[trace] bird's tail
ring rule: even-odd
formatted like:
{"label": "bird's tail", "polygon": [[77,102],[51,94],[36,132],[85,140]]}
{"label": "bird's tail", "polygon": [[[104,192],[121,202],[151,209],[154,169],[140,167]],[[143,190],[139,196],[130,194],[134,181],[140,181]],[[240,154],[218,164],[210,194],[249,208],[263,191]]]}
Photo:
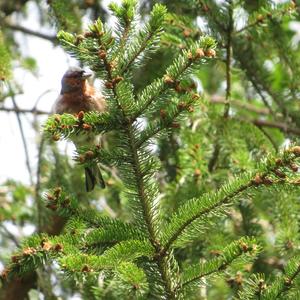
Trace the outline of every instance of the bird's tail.
{"label": "bird's tail", "polygon": [[86,191],[89,192],[93,190],[96,184],[98,184],[102,187],[100,188],[105,188],[105,183],[101,173],[101,171],[98,165],[94,165],[94,166],[85,167],[85,179]]}

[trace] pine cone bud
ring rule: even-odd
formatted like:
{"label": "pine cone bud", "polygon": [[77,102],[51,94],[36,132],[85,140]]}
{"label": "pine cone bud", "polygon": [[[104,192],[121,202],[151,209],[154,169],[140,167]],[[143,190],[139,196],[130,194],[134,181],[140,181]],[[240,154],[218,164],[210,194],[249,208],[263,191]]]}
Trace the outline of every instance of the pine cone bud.
{"label": "pine cone bud", "polygon": [[180,124],[175,122],[174,121],[171,125],[172,128],[180,128]]}
{"label": "pine cone bud", "polygon": [[76,36],[75,45],[79,45],[84,39],[85,38],[84,35],[79,34],[79,35]]}
{"label": "pine cone bud", "polygon": [[113,83],[110,81],[106,81],[105,83],[105,87],[109,89],[113,89]]}
{"label": "pine cone bud", "polygon": [[193,60],[194,59],[193,55],[191,51],[190,50],[187,54],[187,57],[189,60]]}
{"label": "pine cone bud", "polygon": [[195,58],[197,59],[201,58],[205,56],[205,54],[202,48],[198,48],[197,47],[196,52]]}
{"label": "pine cone bud", "polygon": [[63,246],[62,245],[58,243],[59,244],[57,244],[52,248],[57,252],[61,252],[63,250]]}
{"label": "pine cone bud", "polygon": [[92,129],[92,126],[88,124],[84,123],[82,126],[83,129],[88,131]]}
{"label": "pine cone bud", "polygon": [[57,187],[53,190],[55,191],[53,192],[55,197],[57,197],[55,198],[59,197],[62,191],[62,188],[61,187]]}
{"label": "pine cone bud", "polygon": [[201,173],[200,169],[195,169],[194,174],[195,177],[199,177],[201,174]]}
{"label": "pine cone bud", "polygon": [[184,37],[189,37],[191,34],[191,30],[186,28],[187,29],[184,29],[183,33]]}
{"label": "pine cone bud", "polygon": [[247,244],[243,242],[241,242],[240,245],[243,252],[249,251],[248,250],[249,248]]}
{"label": "pine cone bud", "polygon": [[84,113],[85,112],[81,111],[77,114],[77,118],[80,120],[82,120],[84,117]]}
{"label": "pine cone bud", "polygon": [[164,109],[160,109],[160,116],[163,120],[167,115],[167,114],[165,110]]}
{"label": "pine cone bud", "polygon": [[277,169],[275,169],[274,172],[276,175],[277,176],[280,178],[284,179],[285,177],[286,179],[286,175],[281,171]]}
{"label": "pine cone bud", "polygon": [[93,151],[90,150],[86,152],[85,153],[84,155],[86,159],[90,159],[94,158],[95,155]]}
{"label": "pine cone bud", "polygon": [[98,55],[100,59],[105,59],[107,54],[106,51],[102,50],[99,50]]}
{"label": "pine cone bud", "polygon": [[265,185],[269,185],[273,184],[273,180],[271,178],[265,177],[264,179],[263,177],[263,182]]}
{"label": "pine cone bud", "polygon": [[216,55],[216,51],[213,49],[207,49],[209,50],[205,51],[205,55],[208,57],[210,57],[214,58]]}
{"label": "pine cone bud", "polygon": [[112,80],[112,82],[114,85],[118,83],[124,79],[123,77],[119,76],[118,76]]}
{"label": "pine cone bud", "polygon": [[90,272],[91,270],[86,264],[81,270],[81,272]]}
{"label": "pine cone bud", "polygon": [[296,164],[292,163],[289,165],[289,166],[293,172],[297,172],[298,170],[298,166]]}
{"label": "pine cone bud", "polygon": [[255,178],[253,179],[253,183],[257,185],[259,185],[263,183],[263,180],[259,174],[256,174]]}
{"label": "pine cone bud", "polygon": [[96,37],[95,33],[93,32],[84,32],[84,37],[88,38],[91,37]]}
{"label": "pine cone bud", "polygon": [[182,111],[183,110],[187,108],[187,104],[183,102],[179,102],[181,103],[178,103],[177,108]]}
{"label": "pine cone bud", "polygon": [[16,255],[12,255],[14,256],[11,256],[11,261],[14,263],[18,263],[20,259],[20,256]]}
{"label": "pine cone bud", "polygon": [[60,136],[57,134],[56,134],[52,136],[52,140],[55,141],[59,141],[60,140]]}
{"label": "pine cone bud", "polygon": [[174,83],[174,81],[169,75],[165,75],[164,77],[164,81],[165,83],[170,85]]}

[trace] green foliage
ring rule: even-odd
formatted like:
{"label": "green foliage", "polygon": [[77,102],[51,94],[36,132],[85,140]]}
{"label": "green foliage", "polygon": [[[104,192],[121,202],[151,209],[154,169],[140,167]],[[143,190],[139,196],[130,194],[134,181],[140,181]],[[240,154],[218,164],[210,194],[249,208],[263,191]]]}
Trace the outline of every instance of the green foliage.
{"label": "green foliage", "polygon": [[5,42],[2,32],[0,30],[0,80],[2,81],[10,79],[11,75],[11,70],[12,66],[11,65],[11,61],[12,59],[8,48]]}
{"label": "green foliage", "polygon": [[49,0],[50,10],[51,14],[53,14],[54,19],[57,24],[58,29],[69,30],[75,32],[79,32],[81,25],[79,8],[75,1],[61,0],[51,0],[50,2]]}

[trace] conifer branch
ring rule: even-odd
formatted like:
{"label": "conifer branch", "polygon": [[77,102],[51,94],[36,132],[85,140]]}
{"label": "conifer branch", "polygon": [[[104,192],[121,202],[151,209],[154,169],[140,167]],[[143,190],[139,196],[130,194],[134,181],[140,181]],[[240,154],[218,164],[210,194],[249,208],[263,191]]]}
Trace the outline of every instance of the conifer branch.
{"label": "conifer branch", "polygon": [[[276,159],[270,159],[266,164],[261,166],[256,176],[252,173],[246,174],[226,185],[223,185],[223,187],[215,193],[209,193],[204,195],[198,199],[193,199],[187,202],[178,209],[178,212],[173,215],[165,231],[163,239],[164,241],[163,253],[167,252],[175,241],[182,235],[188,226],[198,219],[207,215],[223,205],[228,204],[238,195],[252,187],[256,187],[262,185],[268,185],[274,183],[273,179],[268,178],[269,173],[279,177],[279,181],[277,183],[281,182],[286,177],[282,171],[277,169],[281,167],[288,166],[290,163],[298,159],[300,155],[300,149],[298,146],[285,150],[280,158]],[[287,179],[287,183],[291,183]]]}
{"label": "conifer branch", "polygon": [[224,248],[222,252],[219,257],[206,261],[200,263],[189,267],[182,274],[183,278],[183,282],[181,287],[176,287],[179,289],[183,289],[187,287],[192,284],[199,282],[203,278],[218,272],[222,272],[235,261],[248,254],[254,257],[259,252],[259,248],[256,243],[255,239],[251,238],[244,238],[233,242]]}
{"label": "conifer branch", "polygon": [[202,216],[203,216],[209,213],[218,207],[230,202],[233,198],[246,190],[256,184],[251,180],[250,180],[246,183],[241,185],[235,190],[229,194],[220,199],[214,203],[214,202],[206,208],[203,209],[193,215],[193,217],[189,218],[178,227],[174,233],[169,237],[163,249],[164,252],[167,252],[175,241],[190,224]]}
{"label": "conifer branch", "polygon": [[284,275],[283,275],[275,280],[262,294],[260,298],[262,300],[271,300],[280,298],[283,294],[293,287],[294,282],[297,277],[299,276],[300,272],[300,257],[298,256],[294,256],[296,257],[291,258],[284,270],[285,271]]}

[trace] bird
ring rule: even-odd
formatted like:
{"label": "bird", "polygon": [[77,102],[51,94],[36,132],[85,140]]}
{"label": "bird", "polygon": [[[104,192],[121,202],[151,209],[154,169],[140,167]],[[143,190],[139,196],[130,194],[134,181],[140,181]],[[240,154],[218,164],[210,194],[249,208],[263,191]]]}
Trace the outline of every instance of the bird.
{"label": "bird", "polygon": [[[88,112],[93,111],[104,112],[106,109],[106,104],[104,96],[100,92],[96,91],[94,87],[88,83],[87,79],[92,75],[79,67],[70,67],[64,74],[61,80],[61,89],[60,94],[54,104],[53,111],[56,114],[60,114],[67,113],[76,115],[80,112]],[[93,190],[98,183],[103,188],[105,188],[105,182],[102,176],[101,171],[98,165],[85,166],[85,183],[86,191],[89,192]],[[91,146],[95,144],[96,135],[90,134],[83,137],[75,137],[71,139],[76,148],[85,145]]]}

